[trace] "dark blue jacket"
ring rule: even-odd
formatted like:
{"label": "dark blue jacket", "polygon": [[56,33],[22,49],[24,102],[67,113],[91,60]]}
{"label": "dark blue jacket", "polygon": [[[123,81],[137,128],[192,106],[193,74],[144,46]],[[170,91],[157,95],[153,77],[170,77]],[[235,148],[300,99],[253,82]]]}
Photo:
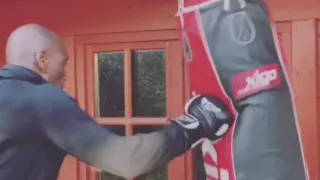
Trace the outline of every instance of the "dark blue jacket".
{"label": "dark blue jacket", "polygon": [[183,133],[173,128],[166,128],[161,131],[143,135],[138,135],[130,137],[124,137],[116,135],[95,123],[90,116],[80,109],[75,100],[67,95],[64,91],[52,85],[47,83],[38,75],[30,70],[22,67],[9,65],[0,70],[0,180],[56,180],[62,162],[66,154],[70,154],[75,157],[87,163],[115,174],[128,178],[132,178],[148,171],[159,165],[167,162],[173,158],[187,150],[184,144],[185,141]]}

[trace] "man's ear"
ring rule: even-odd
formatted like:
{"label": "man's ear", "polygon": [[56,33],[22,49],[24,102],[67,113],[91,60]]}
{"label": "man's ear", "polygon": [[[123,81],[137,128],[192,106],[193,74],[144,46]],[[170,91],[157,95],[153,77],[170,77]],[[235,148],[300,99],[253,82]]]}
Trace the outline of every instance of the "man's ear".
{"label": "man's ear", "polygon": [[36,64],[39,69],[42,73],[46,72],[47,66],[48,62],[47,64],[48,59],[47,56],[48,56],[46,51],[38,51],[40,52],[36,53]]}

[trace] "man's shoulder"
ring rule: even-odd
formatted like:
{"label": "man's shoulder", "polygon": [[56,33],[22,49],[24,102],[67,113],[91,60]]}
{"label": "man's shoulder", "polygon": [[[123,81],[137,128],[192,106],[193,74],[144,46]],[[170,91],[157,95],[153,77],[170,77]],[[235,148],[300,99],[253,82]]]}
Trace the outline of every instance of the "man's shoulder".
{"label": "man's shoulder", "polygon": [[51,84],[40,84],[42,85],[38,85],[30,87],[30,91],[33,96],[36,97],[41,97],[45,96],[46,97],[63,96],[68,96],[63,90]]}
{"label": "man's shoulder", "polygon": [[44,121],[44,120],[48,121],[55,120],[58,118],[65,119],[68,117],[66,116],[72,116],[72,113],[76,112],[76,110],[80,109],[78,103],[64,91],[61,89],[53,85],[49,84],[45,84],[37,86],[36,86],[29,90],[33,91],[29,97],[29,103],[31,111],[39,118],[37,119]]}
{"label": "man's shoulder", "polygon": [[59,88],[51,84],[41,84],[43,85],[39,85],[31,87],[30,88],[28,93],[29,95],[29,100],[34,104],[57,104],[55,103],[61,104],[66,103],[71,101],[75,101],[73,98],[69,96],[66,92]]}

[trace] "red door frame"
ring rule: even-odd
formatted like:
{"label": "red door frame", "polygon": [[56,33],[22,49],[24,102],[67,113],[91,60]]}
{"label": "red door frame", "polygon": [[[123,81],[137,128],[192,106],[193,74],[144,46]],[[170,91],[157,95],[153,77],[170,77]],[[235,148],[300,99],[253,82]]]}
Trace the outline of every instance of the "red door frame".
{"label": "red door frame", "polygon": [[[162,30],[160,31],[150,31],[104,34],[86,35],[76,36],[74,41],[76,50],[75,51],[75,59],[77,59],[75,63],[76,91],[76,96],[82,108],[89,112],[93,116],[95,115],[94,111],[95,107],[94,99],[95,99],[94,69],[93,64],[94,58],[93,54],[97,52],[110,51],[123,49],[132,46],[136,48],[146,48],[146,44],[150,44],[151,48],[163,48],[167,49],[167,70],[169,75],[167,78],[168,101],[169,119],[179,116],[183,111],[183,106],[185,102],[184,81],[184,71],[182,50],[179,40],[179,31],[175,30]],[[177,158],[173,162],[169,164],[169,175],[170,179],[192,179],[192,166],[190,160],[191,153],[188,153],[188,155]],[[147,124],[146,123],[146,119],[140,121],[136,118],[126,118],[114,120],[98,118],[98,122],[107,125],[125,124],[126,126],[130,126],[133,124]],[[96,179],[98,170],[79,162],[79,172],[82,176],[77,179],[89,180]],[[152,119],[147,123],[151,125],[154,124],[165,124],[167,119],[162,120],[158,118],[158,120]],[[125,101],[130,103],[130,97]],[[131,132],[129,127],[127,134],[130,134]],[[128,77],[124,79],[132,79]]]}

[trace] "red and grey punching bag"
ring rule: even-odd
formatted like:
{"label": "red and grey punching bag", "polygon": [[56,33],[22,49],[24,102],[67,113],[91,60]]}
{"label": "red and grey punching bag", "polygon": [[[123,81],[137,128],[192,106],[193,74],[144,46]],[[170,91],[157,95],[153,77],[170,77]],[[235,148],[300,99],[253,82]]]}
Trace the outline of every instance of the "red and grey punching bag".
{"label": "red and grey punching bag", "polygon": [[291,88],[281,55],[275,31],[272,27],[267,11],[262,2],[251,0],[179,0],[179,20],[181,27],[181,38],[184,48],[185,58],[188,62],[191,88],[196,94],[214,94],[223,99],[235,116],[236,120],[232,128],[222,141],[216,143],[205,140],[202,145],[202,150],[206,175],[206,180],[308,180],[309,178],[302,147],[299,127]]}

